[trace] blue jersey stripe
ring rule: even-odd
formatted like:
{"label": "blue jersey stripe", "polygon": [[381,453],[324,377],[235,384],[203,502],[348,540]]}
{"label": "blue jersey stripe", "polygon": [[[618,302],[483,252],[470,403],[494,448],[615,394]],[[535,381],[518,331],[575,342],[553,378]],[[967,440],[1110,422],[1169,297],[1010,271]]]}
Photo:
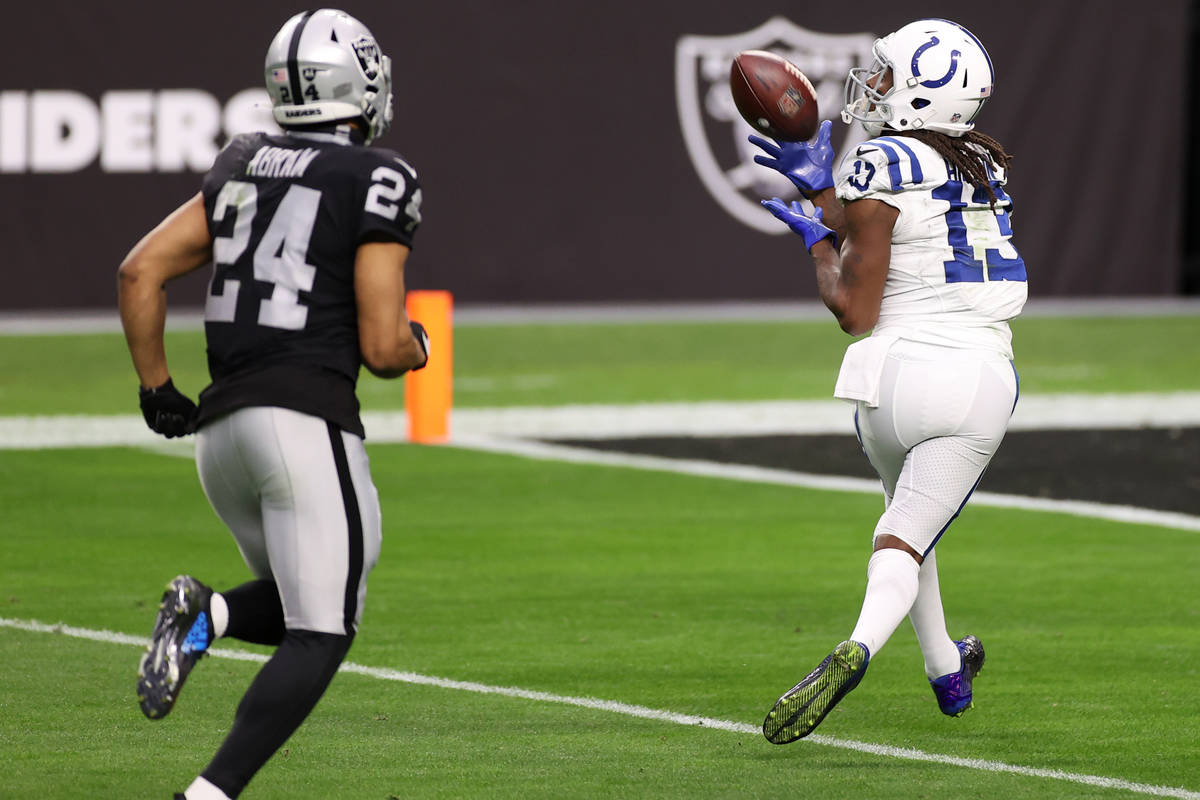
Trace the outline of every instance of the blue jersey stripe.
{"label": "blue jersey stripe", "polygon": [[872,140],[871,145],[877,147],[885,153],[888,157],[888,169],[893,191],[898,191],[902,188],[903,181],[899,163],[900,157],[894,148],[877,140]]}
{"label": "blue jersey stripe", "polygon": [[910,160],[912,180],[915,185],[923,182],[923,172],[920,165],[919,160],[914,151],[904,142],[900,139],[892,137],[881,137],[880,141],[885,141],[895,145],[905,152],[908,156]]}

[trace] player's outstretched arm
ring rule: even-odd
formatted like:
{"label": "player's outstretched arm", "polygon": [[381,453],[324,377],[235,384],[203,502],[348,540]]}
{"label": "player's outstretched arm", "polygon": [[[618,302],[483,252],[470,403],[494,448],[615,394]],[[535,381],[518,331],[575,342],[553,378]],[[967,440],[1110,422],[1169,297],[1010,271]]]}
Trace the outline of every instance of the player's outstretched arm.
{"label": "player's outstretched arm", "polygon": [[163,386],[170,378],[163,343],[163,332],[166,314],[166,297],[165,284],[172,279],[192,271],[212,261],[212,241],[209,233],[202,194],[197,193],[145,236],[128,254],[118,269],[118,302],[123,327],[133,362],[143,389],[153,389]]}
{"label": "player's outstretched arm", "polygon": [[358,247],[355,264],[355,282],[360,348],[364,364],[372,374],[382,378],[396,378],[410,370],[422,368],[428,360],[428,339],[420,325],[414,325],[408,318],[404,305],[404,268],[410,248],[395,242],[367,242]]}

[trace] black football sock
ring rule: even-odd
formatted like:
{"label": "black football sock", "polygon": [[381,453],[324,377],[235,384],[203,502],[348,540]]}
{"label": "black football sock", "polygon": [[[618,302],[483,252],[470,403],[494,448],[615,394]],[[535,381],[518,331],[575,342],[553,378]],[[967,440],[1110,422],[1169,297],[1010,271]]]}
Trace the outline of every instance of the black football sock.
{"label": "black football sock", "polygon": [[221,593],[228,607],[228,620],[224,635],[244,641],[268,645],[279,645],[284,638],[285,630],[283,610],[275,582],[268,580],[256,580]]}
{"label": "black football sock", "polygon": [[235,799],[257,772],[284,743],[311,712],[329,684],[350,647],[354,637],[289,629],[275,654],[259,672],[240,702],[231,731],[201,776]]}

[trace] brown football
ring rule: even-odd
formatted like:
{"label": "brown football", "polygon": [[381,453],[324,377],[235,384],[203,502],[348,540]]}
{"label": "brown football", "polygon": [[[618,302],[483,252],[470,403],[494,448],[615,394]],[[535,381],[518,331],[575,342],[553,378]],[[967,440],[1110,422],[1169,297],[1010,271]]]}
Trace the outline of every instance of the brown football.
{"label": "brown football", "polygon": [[816,133],[819,123],[818,110],[814,87],[805,75],[789,61],[773,53],[759,50],[750,50],[739,53],[732,62],[730,73],[730,90],[736,106],[745,120],[759,132],[781,141],[806,141]]}

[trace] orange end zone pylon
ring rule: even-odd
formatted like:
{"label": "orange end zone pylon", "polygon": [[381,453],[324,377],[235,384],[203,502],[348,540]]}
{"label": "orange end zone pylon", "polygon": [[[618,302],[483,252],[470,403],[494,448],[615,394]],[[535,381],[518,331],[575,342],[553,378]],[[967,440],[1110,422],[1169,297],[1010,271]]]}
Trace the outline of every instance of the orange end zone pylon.
{"label": "orange end zone pylon", "polygon": [[419,290],[407,292],[406,310],[410,319],[420,322],[425,328],[430,340],[430,357],[426,368],[405,375],[405,403],[410,441],[429,444],[446,442],[449,436],[449,418],[452,401],[453,352],[452,297],[450,292],[439,290]]}

